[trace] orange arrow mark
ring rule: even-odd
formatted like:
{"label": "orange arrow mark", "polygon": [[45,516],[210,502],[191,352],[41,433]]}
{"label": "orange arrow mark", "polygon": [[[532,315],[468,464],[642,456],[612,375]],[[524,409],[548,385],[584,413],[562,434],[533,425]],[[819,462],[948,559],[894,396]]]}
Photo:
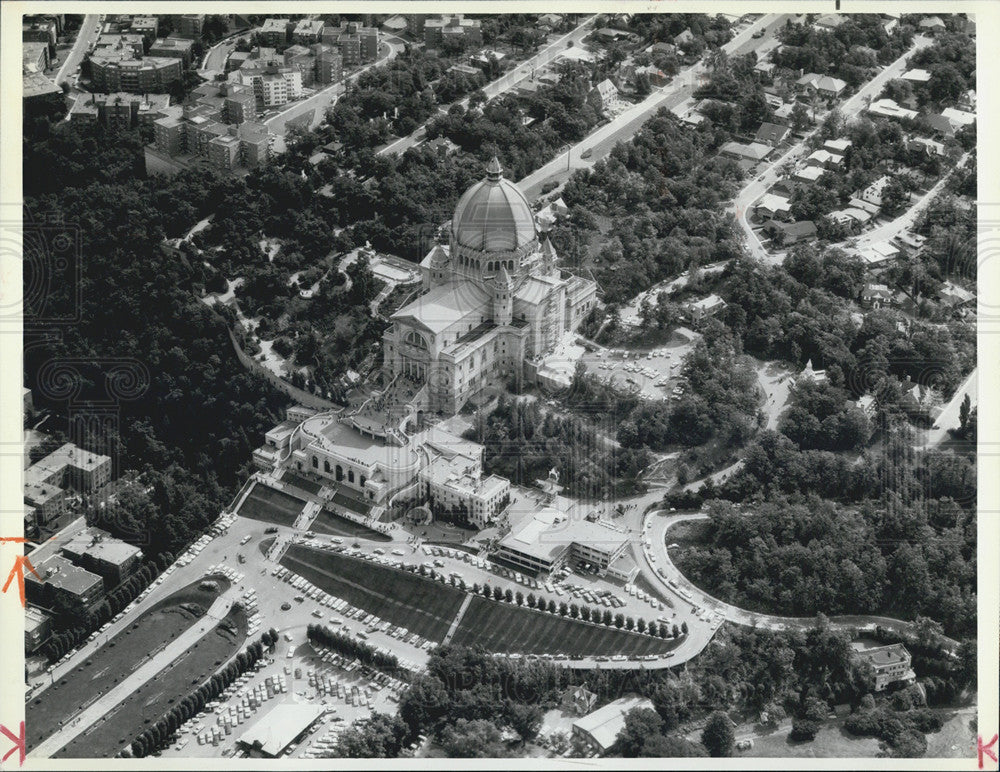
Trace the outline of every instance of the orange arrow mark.
{"label": "orange arrow mark", "polygon": [[16,577],[18,585],[20,602],[23,608],[25,604],[24,573],[24,566],[41,581],[41,578],[27,557],[28,556],[19,555],[15,557],[15,562],[1,591],[6,593],[13,579]]}

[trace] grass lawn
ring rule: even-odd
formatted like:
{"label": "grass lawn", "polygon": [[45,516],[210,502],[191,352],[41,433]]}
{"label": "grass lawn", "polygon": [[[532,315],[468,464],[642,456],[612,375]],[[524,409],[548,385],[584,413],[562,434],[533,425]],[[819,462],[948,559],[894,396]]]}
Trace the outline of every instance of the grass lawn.
{"label": "grass lawn", "polygon": [[[177,637],[203,615],[218,595],[228,589],[229,583],[223,579],[213,579],[220,589],[216,592],[199,590],[200,580],[185,587],[159,603],[106,643],[71,673],[64,676],[26,704],[26,742],[29,750],[57,730],[61,724],[80,709],[111,689],[127,674],[133,671],[149,654],[162,648]],[[199,614],[179,607],[184,603],[196,603],[202,608]]]}
{"label": "grass lawn", "polygon": [[318,494],[322,488],[322,485],[316,482],[290,471],[286,471],[280,481],[285,482],[313,495]]}
{"label": "grass lawn", "polygon": [[878,754],[880,742],[877,738],[863,738],[852,735],[844,729],[842,719],[838,721],[824,724],[812,741],[797,742],[789,739],[790,727],[762,737],[754,738],[754,748],[748,751],[736,751],[734,755],[743,757],[846,758],[873,758]]}
{"label": "grass lawn", "polygon": [[[54,754],[54,758],[110,758],[168,711],[172,705],[191,693],[214,673],[244,645],[246,630],[246,614],[241,608],[234,607],[220,625],[206,635],[160,673],[116,706],[97,723]],[[223,622],[228,622],[235,627],[236,633],[222,629]]]}
{"label": "grass lawn", "polygon": [[444,637],[460,607],[465,593],[417,575],[331,552],[321,551],[298,545],[291,545],[280,560],[281,564],[327,592],[394,624],[415,632],[430,640],[440,642]]}
{"label": "grass lawn", "polygon": [[289,494],[257,483],[242,504],[238,512],[240,516],[271,523],[288,526],[292,526],[305,505],[305,501]]}
{"label": "grass lawn", "polygon": [[630,654],[658,654],[672,650],[679,643],[570,619],[476,596],[467,610],[452,640],[455,645],[473,646],[481,645],[492,651],[510,653],[562,653],[572,656]]}
{"label": "grass lawn", "polygon": [[381,533],[337,515],[324,508],[320,511],[308,529],[320,534],[347,537],[359,537],[371,540],[387,542],[392,541],[390,537]]}

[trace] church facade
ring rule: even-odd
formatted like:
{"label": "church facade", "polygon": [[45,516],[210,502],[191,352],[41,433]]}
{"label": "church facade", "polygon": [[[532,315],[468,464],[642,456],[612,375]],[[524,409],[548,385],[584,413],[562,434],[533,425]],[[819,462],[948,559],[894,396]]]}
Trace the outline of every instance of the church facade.
{"label": "church facade", "polygon": [[392,315],[391,325],[383,337],[383,374],[387,384],[402,378],[425,387],[428,410],[453,415],[471,398],[511,377],[519,381],[525,377],[526,365],[553,347],[566,332],[574,330],[597,301],[594,281],[562,273],[556,266],[556,253],[546,234],[540,230],[527,200],[514,183],[504,178],[499,162],[494,157],[483,180],[471,187],[459,200],[449,228],[449,245],[435,245],[421,263],[423,282],[421,295]]}

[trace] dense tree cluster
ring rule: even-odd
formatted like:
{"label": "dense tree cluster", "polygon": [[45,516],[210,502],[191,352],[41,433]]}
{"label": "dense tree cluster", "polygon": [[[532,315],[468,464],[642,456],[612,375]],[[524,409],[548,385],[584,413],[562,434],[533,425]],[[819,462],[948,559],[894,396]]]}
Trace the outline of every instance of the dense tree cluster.
{"label": "dense tree cluster", "polygon": [[857,506],[842,506],[813,496],[803,500],[779,498],[751,503],[743,512],[724,500],[709,502],[710,523],[705,545],[685,548],[677,557],[678,564],[693,581],[737,605],[783,615],[810,616],[820,612],[836,614],[884,614],[905,619],[924,614],[939,620],[949,632],[963,634],[975,630],[976,543],[974,514],[947,500],[905,505],[895,496],[880,507],[869,501]]}
{"label": "dense tree cluster", "polygon": [[898,406],[898,412],[908,412],[903,397],[903,385],[909,377],[908,390],[917,384],[938,389],[946,399],[975,363],[974,329],[963,323],[932,324],[910,318],[891,308],[868,311],[860,325],[852,316],[850,303],[844,303],[845,295],[859,288],[855,260],[838,250],[828,251],[821,260],[806,247],[807,255],[790,257],[786,266],[765,266],[751,260],[734,260],[725,270],[720,293],[728,304],[720,318],[743,341],[746,351],[762,358],[787,360],[800,367],[810,359],[815,369],[825,369],[833,384],[847,387],[855,397],[867,392],[875,394],[881,407]]}
{"label": "dense tree cluster", "polygon": [[802,71],[836,76],[844,80],[849,86],[856,87],[867,81],[877,67],[886,65],[901,56],[911,45],[914,29],[908,25],[900,25],[889,34],[883,27],[884,20],[878,14],[855,14],[832,30],[819,29],[809,24],[795,25],[789,20],[777,35],[783,44],[772,53],[772,61],[780,68],[796,72]]}
{"label": "dense tree cluster", "polygon": [[407,732],[406,724],[397,716],[374,712],[363,726],[351,726],[340,733],[331,755],[335,758],[396,758],[404,746],[403,742]]}
{"label": "dense tree cluster", "polygon": [[563,416],[548,411],[536,401],[502,396],[496,409],[488,415],[479,415],[464,436],[484,445],[484,466],[487,471],[509,478],[514,484],[532,485],[536,479],[544,479],[552,468],[558,468],[561,480],[566,481],[566,495],[589,498],[617,495],[637,489],[639,473],[649,464],[649,453],[641,449],[619,448],[590,421],[575,415]]}
{"label": "dense tree cluster", "polygon": [[731,447],[741,447],[756,431],[760,391],[755,370],[748,358],[739,354],[739,344],[720,322],[712,320],[704,327],[703,336],[685,358],[681,373],[686,384],[684,395],[673,404],[666,401],[643,401],[618,427],[617,438],[624,447],[648,447],[654,450],[663,450],[672,445],[696,446],[714,440]]}
{"label": "dense tree cluster", "polygon": [[742,251],[734,220],[724,212],[726,200],[730,199],[743,175],[737,163],[718,156],[715,151],[729,136],[708,126],[694,131],[682,125],[677,117],[663,110],[647,121],[630,143],[617,145],[608,156],[588,170],[577,170],[563,188],[563,198],[568,206],[584,206],[594,214],[609,218],[609,228],[603,235],[606,242],[595,259],[594,272],[609,302],[621,302],[687,268],[736,257]]}
{"label": "dense tree cluster", "polygon": [[[194,284],[203,280],[203,265],[161,250],[162,238],[182,234],[208,212],[231,182],[210,169],[187,172],[167,180],[145,180],[136,171],[141,158],[137,136],[109,138],[100,128],[62,125],[47,139],[25,145],[25,221],[63,224],[79,237],[79,280],[47,282],[45,314],[55,318],[79,320],[25,350],[25,384],[37,389],[39,371],[49,360],[68,359],[78,362],[82,375],[80,399],[106,399],[104,369],[125,358],[139,361],[147,386],[140,399],[120,400],[118,429],[92,438],[92,447],[117,459],[118,471],[150,469],[154,483],[153,508],[136,516],[141,525],[133,537],[140,547],[149,542],[176,553],[214,519],[248,466],[250,454],[264,430],[276,420],[285,398],[245,371],[229,346],[224,321],[194,295]],[[65,404],[36,390],[36,403],[59,412]],[[47,265],[48,257],[39,254],[39,265]]]}
{"label": "dense tree cluster", "polygon": [[827,382],[817,382],[803,380],[793,385],[790,396],[790,407],[782,414],[779,426],[781,432],[803,449],[816,449],[838,451],[848,451],[857,449],[866,443],[871,435],[872,428],[865,413],[850,400],[846,391]]}
{"label": "dense tree cluster", "polygon": [[347,634],[321,625],[311,624],[307,626],[307,639],[315,645],[331,649],[346,656],[359,661],[364,665],[396,673],[399,669],[398,659],[393,655],[384,653],[374,647]]}
{"label": "dense tree cluster", "polygon": [[625,725],[619,733],[609,755],[632,758],[652,757],[657,758],[702,757],[706,755],[706,750],[680,736],[666,734],[663,720],[656,711],[646,708],[635,708],[625,714]]}

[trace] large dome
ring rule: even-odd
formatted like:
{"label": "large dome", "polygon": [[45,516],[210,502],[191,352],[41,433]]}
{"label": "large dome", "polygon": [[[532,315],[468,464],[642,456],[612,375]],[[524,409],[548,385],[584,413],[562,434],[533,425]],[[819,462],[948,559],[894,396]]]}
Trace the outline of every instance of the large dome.
{"label": "large dome", "polygon": [[459,200],[452,219],[452,229],[455,240],[459,246],[483,252],[509,252],[521,248],[537,239],[534,217],[527,200],[514,183],[503,178],[499,162],[495,157],[487,169],[487,178],[472,186]]}

